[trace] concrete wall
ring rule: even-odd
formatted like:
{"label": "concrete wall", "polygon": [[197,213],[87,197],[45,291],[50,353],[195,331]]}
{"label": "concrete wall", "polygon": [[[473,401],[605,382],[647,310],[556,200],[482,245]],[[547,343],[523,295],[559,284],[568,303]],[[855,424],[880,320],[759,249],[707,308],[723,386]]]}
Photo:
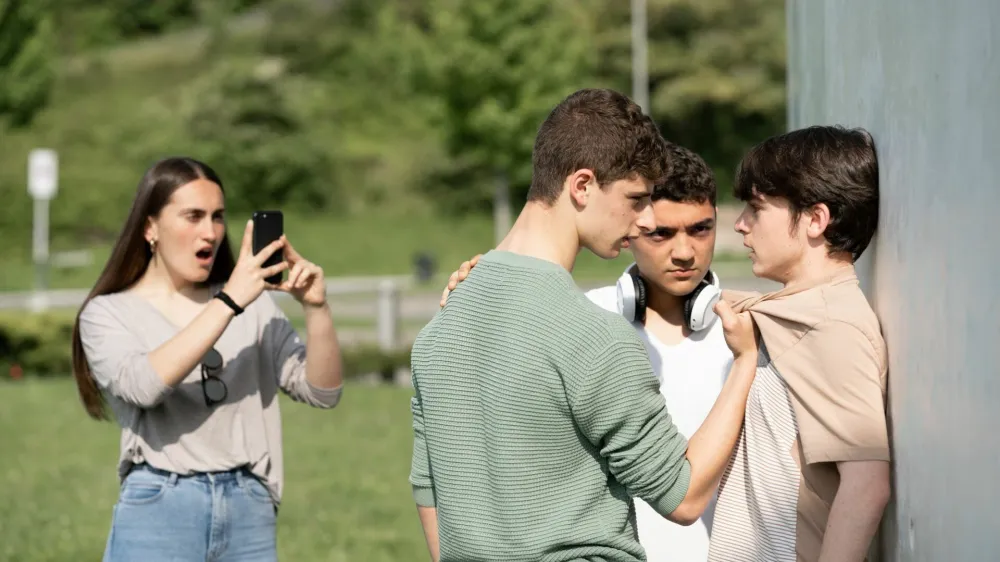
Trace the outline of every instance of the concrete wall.
{"label": "concrete wall", "polygon": [[874,133],[880,157],[881,210],[879,235],[859,266],[867,292],[881,318],[890,353],[890,406],[894,461],[894,498],[879,533],[882,561],[1000,561],[1000,297],[1000,10],[1000,0],[788,0],[789,60],[789,127],[819,124],[862,126]]}

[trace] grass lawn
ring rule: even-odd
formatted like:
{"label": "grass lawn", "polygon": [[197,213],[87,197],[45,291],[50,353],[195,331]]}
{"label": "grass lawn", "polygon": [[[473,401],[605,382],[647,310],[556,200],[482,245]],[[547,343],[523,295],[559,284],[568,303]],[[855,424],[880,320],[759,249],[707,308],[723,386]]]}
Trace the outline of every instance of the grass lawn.
{"label": "grass lawn", "polygon": [[[318,410],[284,400],[282,406],[285,453],[286,487],[278,523],[279,559],[301,561],[366,561],[427,560],[426,550],[407,481],[411,442],[408,389],[359,387],[349,388],[342,403],[332,411]],[[0,434],[4,435],[0,467],[0,561],[100,561],[118,488],[115,471],[119,434],[116,424],[89,422],[78,402],[71,378],[0,383],[5,405],[0,410]]]}

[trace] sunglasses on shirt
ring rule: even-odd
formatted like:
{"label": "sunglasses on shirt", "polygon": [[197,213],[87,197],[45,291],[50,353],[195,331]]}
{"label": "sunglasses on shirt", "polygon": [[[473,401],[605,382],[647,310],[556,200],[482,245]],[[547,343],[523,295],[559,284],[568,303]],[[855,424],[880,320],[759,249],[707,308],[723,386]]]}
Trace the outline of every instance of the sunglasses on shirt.
{"label": "sunglasses on shirt", "polygon": [[207,406],[211,407],[226,400],[228,392],[227,386],[219,376],[221,372],[223,364],[223,360],[221,354],[212,347],[201,360],[201,380],[203,395]]}

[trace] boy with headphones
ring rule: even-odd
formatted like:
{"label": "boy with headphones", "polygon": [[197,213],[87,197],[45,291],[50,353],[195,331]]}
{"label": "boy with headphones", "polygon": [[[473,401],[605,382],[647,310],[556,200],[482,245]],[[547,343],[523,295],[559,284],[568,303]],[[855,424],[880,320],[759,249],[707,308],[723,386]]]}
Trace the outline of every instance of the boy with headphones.
{"label": "boy with headphones", "polygon": [[[629,242],[635,263],[626,270],[615,285],[589,290],[586,295],[602,308],[619,312],[634,325],[648,352],[669,412],[681,433],[688,437],[698,429],[714,405],[731,367],[733,356],[725,341],[721,324],[712,310],[720,295],[720,280],[710,269],[716,238],[716,184],[712,173],[700,156],[685,148],[670,143],[667,148],[669,168],[665,181],[654,187],[651,198],[656,228]],[[707,560],[715,503],[714,498],[699,520],[689,526],[681,526],[661,517],[645,502],[636,497],[635,504],[639,538],[650,562]]]}
{"label": "boy with headphones", "polygon": [[[647,350],[670,414],[680,433],[689,438],[701,425],[719,396],[734,359],[713,309],[720,296],[720,279],[710,270],[716,238],[716,185],[713,174],[702,158],[686,148],[667,142],[666,157],[668,168],[664,180],[654,187],[651,197],[656,226],[628,243],[636,261],[622,275],[616,284],[587,291],[586,296],[601,308],[622,314],[634,327]],[[701,517],[688,527],[666,520],[642,499],[634,498],[639,539],[650,562],[694,562],[707,560],[715,499],[711,501]],[[456,271],[442,297],[442,305],[448,294],[478,261],[478,255]]]}

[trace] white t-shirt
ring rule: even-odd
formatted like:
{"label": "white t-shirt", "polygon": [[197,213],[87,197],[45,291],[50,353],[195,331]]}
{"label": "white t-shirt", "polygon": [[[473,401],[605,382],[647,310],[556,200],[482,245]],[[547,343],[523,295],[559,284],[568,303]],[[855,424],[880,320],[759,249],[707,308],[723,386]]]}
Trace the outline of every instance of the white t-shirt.
{"label": "white t-shirt", "polygon": [[[681,433],[689,439],[707,416],[721,391],[733,360],[732,354],[725,342],[721,323],[717,319],[708,330],[694,333],[676,345],[665,345],[638,323],[633,324],[649,353],[653,369],[660,382],[660,390],[665,398],[669,414]],[[640,498],[634,498],[639,539],[646,552],[649,562],[698,562],[707,560],[714,511],[717,498],[713,498],[703,515],[697,522],[687,527],[675,524],[662,517]],[[617,288],[613,285],[587,291],[586,296],[597,305],[612,312],[617,312]]]}

